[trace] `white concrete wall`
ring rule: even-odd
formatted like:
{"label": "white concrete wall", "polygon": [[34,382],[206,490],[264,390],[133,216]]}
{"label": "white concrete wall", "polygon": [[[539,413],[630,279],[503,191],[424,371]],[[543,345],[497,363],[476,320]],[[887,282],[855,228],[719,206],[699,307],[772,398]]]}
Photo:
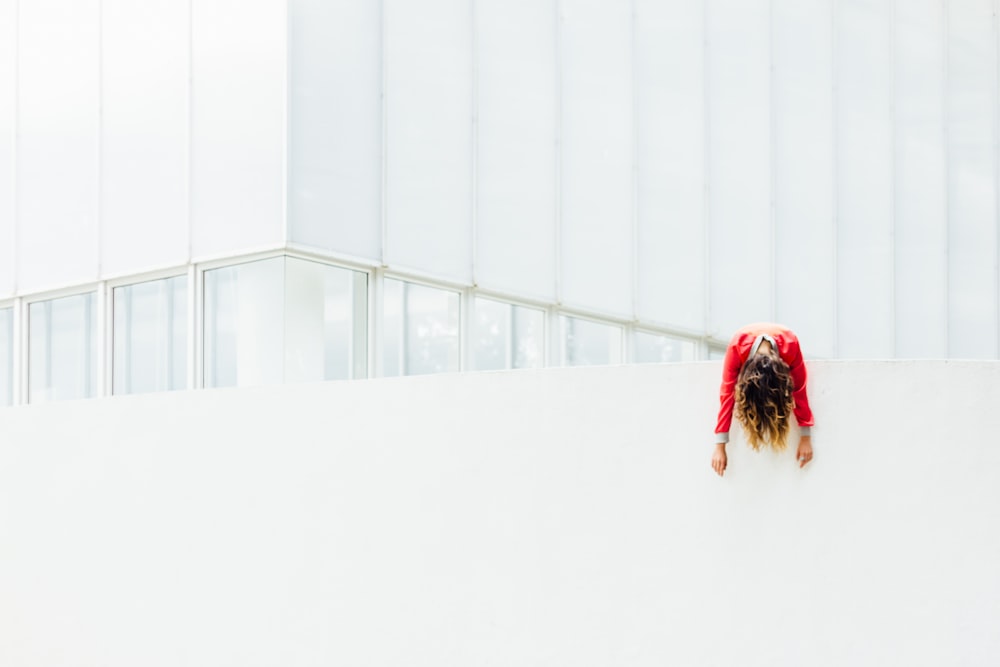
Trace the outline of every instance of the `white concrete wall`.
{"label": "white concrete wall", "polygon": [[719,363],[440,376],[145,396],[0,409],[0,664],[30,667],[71,664],[131,665],[597,665],[995,665],[1000,658],[1000,488],[997,484],[1000,368],[996,363],[820,363],[810,364],[816,460],[800,472],[791,455],[754,455],[738,441],[731,445],[730,472],[721,480],[708,469]]}

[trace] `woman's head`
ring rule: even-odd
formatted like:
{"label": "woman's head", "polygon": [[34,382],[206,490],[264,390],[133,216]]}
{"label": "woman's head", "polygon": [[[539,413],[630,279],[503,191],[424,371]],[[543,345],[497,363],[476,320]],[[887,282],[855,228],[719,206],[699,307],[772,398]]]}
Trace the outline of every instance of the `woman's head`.
{"label": "woman's head", "polygon": [[789,426],[789,418],[794,408],[793,395],[793,384],[788,365],[767,347],[747,360],[738,377],[735,392],[735,416],[744,428],[749,445],[756,451],[768,443],[775,450],[784,450]]}

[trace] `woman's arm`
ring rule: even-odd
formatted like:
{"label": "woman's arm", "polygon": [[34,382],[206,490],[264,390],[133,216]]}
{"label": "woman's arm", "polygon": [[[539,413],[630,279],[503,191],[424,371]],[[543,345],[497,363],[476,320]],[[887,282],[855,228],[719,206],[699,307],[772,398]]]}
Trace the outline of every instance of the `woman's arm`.
{"label": "woman's arm", "polygon": [[718,414],[717,425],[715,429],[717,443],[724,443],[728,442],[734,407],[734,393],[737,380],[743,361],[740,356],[738,348],[738,337],[734,336],[727,349],[724,361],[720,391],[720,409]]}

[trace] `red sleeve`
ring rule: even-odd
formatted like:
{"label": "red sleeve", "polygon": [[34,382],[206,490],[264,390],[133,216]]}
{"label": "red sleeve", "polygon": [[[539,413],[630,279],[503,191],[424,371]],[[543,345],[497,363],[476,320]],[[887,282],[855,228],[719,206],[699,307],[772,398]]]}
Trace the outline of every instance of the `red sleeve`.
{"label": "red sleeve", "polygon": [[738,348],[739,335],[733,337],[727,349],[724,361],[720,394],[720,408],[715,433],[728,433],[730,429],[734,406],[734,392],[739,373],[743,364]]}
{"label": "red sleeve", "polygon": [[793,383],[793,396],[795,403],[794,412],[799,426],[812,426],[814,422],[807,394],[807,374],[798,339],[789,332],[786,336],[781,354],[782,358],[789,366]]}

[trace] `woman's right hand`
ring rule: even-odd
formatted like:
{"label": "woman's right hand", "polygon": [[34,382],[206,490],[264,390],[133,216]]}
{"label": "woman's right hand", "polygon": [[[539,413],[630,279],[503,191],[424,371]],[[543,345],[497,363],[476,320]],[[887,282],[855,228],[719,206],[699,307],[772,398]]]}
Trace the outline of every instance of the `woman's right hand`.
{"label": "woman's right hand", "polygon": [[722,476],[727,466],[727,457],[725,449],[725,443],[717,443],[712,458],[711,463],[713,470],[720,476]]}

